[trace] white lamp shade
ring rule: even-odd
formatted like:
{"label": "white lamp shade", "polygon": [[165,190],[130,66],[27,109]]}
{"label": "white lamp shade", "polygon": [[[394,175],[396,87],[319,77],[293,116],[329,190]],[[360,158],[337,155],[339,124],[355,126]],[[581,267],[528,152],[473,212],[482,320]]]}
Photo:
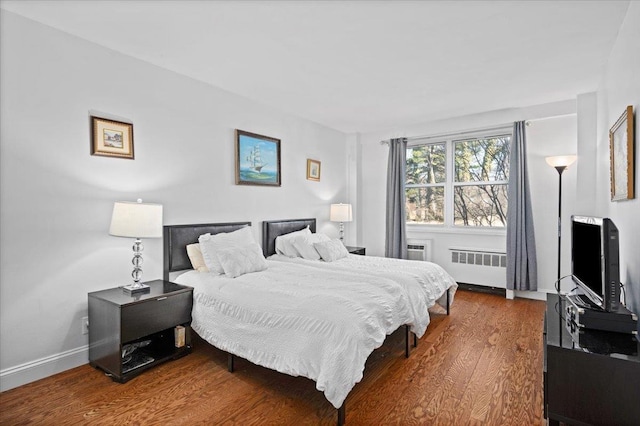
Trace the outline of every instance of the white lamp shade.
{"label": "white lamp shade", "polygon": [[115,202],[114,205],[109,234],[114,236],[138,238],[162,238],[163,208],[161,204],[155,204],[136,202]]}
{"label": "white lamp shade", "polygon": [[352,208],[351,204],[345,204],[339,203],[341,204],[331,204],[330,216],[330,220],[334,222],[352,222]]}
{"label": "white lamp shade", "polygon": [[545,160],[549,166],[554,167],[567,167],[574,163],[577,159],[577,155],[566,155],[562,156],[550,156],[545,158]]}

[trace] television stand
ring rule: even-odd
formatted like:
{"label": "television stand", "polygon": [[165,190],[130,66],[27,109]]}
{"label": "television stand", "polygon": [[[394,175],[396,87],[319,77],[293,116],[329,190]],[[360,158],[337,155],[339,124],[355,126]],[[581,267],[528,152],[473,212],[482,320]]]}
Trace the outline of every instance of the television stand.
{"label": "television stand", "polygon": [[636,425],[640,416],[640,364],[639,347],[636,335],[592,330],[580,331],[586,333],[574,340],[565,321],[566,299],[555,294],[548,294],[544,331],[544,363],[543,372],[544,394],[544,414],[550,425],[557,425],[561,422],[573,425]]}

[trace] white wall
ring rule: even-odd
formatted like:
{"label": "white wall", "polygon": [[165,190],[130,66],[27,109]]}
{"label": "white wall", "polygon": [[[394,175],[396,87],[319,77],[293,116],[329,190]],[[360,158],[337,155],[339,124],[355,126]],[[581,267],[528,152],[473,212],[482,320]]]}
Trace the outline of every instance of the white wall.
{"label": "white wall", "polygon": [[[531,125],[527,127],[528,159],[537,246],[541,247],[538,254],[538,287],[540,291],[551,291],[556,277],[557,229],[557,197],[558,179],[557,172],[544,163],[544,156],[576,153],[576,101],[568,101],[519,109],[497,111],[416,125],[408,128],[360,135],[360,142],[362,146],[362,180],[360,186],[362,196],[358,218],[363,230],[359,235],[361,243],[366,246],[368,255],[384,255],[386,169],[387,163],[388,147],[379,142],[394,137],[412,137],[434,135],[496,126],[520,120],[531,120]],[[505,250],[505,231],[481,232],[477,230],[462,232],[458,230],[434,229],[426,226],[410,225],[407,230],[409,238],[433,240],[434,260],[450,272],[458,281],[506,288],[505,269],[456,265],[451,263],[449,247]],[[563,175],[563,207],[564,225],[566,228],[575,200],[576,174],[570,170]],[[563,244],[563,271],[570,267],[570,255],[568,245]]]}
{"label": "white wall", "polygon": [[[640,118],[638,112],[640,108],[640,3],[631,2],[606,68],[605,76],[599,87],[597,94],[597,159],[589,166],[596,171],[597,181],[597,202],[593,209],[593,214],[609,217],[613,220],[620,232],[620,264],[621,281],[625,284],[628,306],[634,312],[640,315],[640,185],[638,176],[640,175]],[[633,105],[635,116],[635,200],[610,202],[610,185],[609,146],[608,131],[629,105]]]}
{"label": "white wall", "polygon": [[[538,266],[538,287],[540,292],[555,292],[554,283],[557,278],[557,249],[558,245],[557,232],[559,177],[557,171],[546,163],[545,157],[577,153],[577,119],[575,115],[565,116],[533,121],[527,129],[529,177],[531,190]],[[578,162],[567,168],[562,175],[562,231],[561,278],[571,273],[571,215],[579,213],[576,209],[576,189],[577,175],[582,169],[580,159]],[[570,279],[562,280],[562,290],[568,292],[571,288]],[[595,199],[592,194],[591,203]]]}
{"label": "white wall", "polygon": [[[349,202],[346,135],[289,115],[47,27],[3,10],[1,20],[1,153],[0,376],[2,390],[20,383],[13,379],[33,367],[35,379],[72,366],[64,356],[74,356],[71,364],[86,363],[87,336],[81,334],[81,317],[87,316],[87,292],[127,284],[131,276],[131,241],[107,235],[113,201],[141,199],[164,204],[164,224],[240,221],[251,220],[258,239],[261,220],[317,216],[321,230],[337,236],[337,227],[327,221],[330,202]],[[235,186],[234,182],[234,132],[237,128],[282,139],[282,187]],[[90,155],[89,111],[100,111],[134,121],[135,161]],[[144,279],[154,279],[162,277],[162,240],[146,240]],[[322,161],[321,183],[305,180],[307,157]]]}

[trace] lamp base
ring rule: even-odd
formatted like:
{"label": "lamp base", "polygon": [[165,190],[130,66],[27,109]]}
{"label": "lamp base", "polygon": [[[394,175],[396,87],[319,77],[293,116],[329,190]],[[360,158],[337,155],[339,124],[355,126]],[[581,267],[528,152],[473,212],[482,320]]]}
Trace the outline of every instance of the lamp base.
{"label": "lamp base", "polygon": [[124,286],[122,288],[124,293],[131,294],[131,295],[135,294],[146,293],[150,292],[150,288],[148,285],[142,284],[138,284],[137,287],[134,283],[130,285]]}

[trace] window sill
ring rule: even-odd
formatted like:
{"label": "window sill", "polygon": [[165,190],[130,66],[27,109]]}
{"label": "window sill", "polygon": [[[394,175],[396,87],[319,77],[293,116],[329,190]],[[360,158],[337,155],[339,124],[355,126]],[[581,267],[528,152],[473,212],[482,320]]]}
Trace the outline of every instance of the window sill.
{"label": "window sill", "polygon": [[506,236],[506,228],[490,228],[454,227],[442,225],[411,224],[406,224],[407,231],[413,234],[431,234],[436,233],[447,234],[470,235],[504,236]]}

